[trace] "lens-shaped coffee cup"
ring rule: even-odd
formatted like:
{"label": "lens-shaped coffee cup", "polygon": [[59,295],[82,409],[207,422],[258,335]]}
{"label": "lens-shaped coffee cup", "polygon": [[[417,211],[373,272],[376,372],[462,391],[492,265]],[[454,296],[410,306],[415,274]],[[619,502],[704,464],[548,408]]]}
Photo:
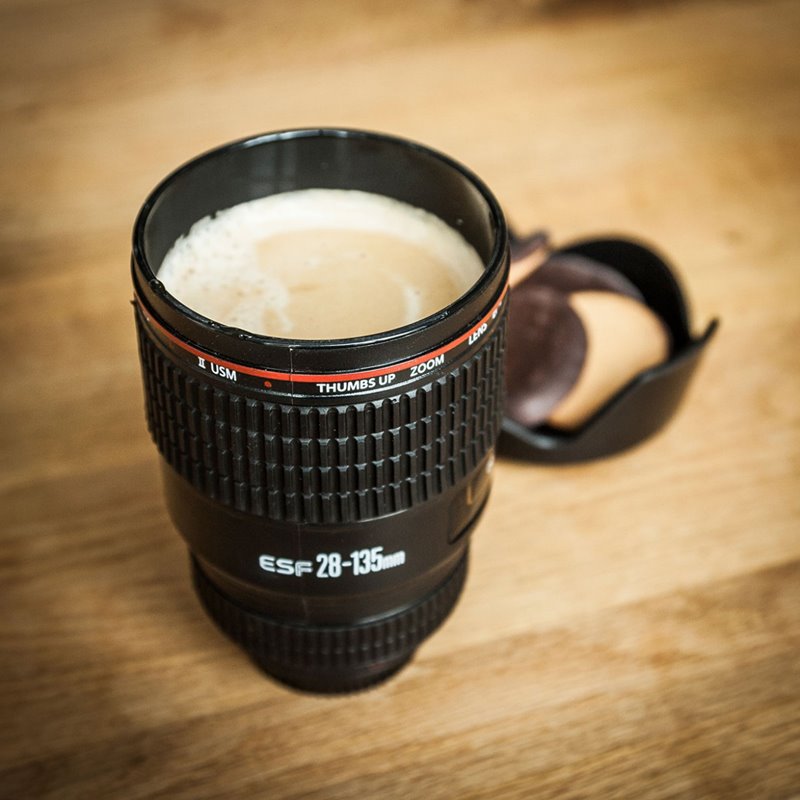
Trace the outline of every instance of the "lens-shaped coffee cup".
{"label": "lens-shaped coffee cup", "polygon": [[[495,445],[502,423],[503,361],[508,272],[507,230],[501,210],[488,188],[466,168],[436,151],[399,138],[362,131],[317,129],[277,132],[229,144],[198,157],[168,176],[146,200],[135,225],[132,264],[136,319],[149,429],[160,453],[168,510],[190,551],[196,589],[210,617],[270,675],[296,688],[327,693],[360,689],[394,674],[450,613],[464,584],[470,535],[488,498]],[[403,327],[350,339],[292,340],[256,335],[201,316],[172,296],[158,279],[158,269],[168,249],[200,219],[248,200],[308,188],[348,189],[381,194],[429,211],[459,232],[480,256],[485,268],[475,285],[447,307]]]}

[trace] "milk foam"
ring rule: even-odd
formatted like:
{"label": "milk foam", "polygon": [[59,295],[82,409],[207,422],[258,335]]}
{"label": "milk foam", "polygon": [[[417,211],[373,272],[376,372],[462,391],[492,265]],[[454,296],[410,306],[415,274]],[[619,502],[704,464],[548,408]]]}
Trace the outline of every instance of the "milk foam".
{"label": "milk foam", "polygon": [[480,257],[459,233],[429,212],[384,196],[352,190],[310,189],[279,194],[246,202],[197,221],[186,236],[178,239],[164,259],[157,275],[168,291],[192,309],[220,323],[267,335],[291,338],[347,338],[402,326],[436,312],[458,298],[477,280],[484,268]]}

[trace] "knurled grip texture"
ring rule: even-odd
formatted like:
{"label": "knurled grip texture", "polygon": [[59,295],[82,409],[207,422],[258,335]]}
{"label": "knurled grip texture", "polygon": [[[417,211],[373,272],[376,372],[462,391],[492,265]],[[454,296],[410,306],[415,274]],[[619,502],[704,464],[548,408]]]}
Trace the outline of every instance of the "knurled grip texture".
{"label": "knurled grip texture", "polygon": [[502,421],[504,317],[476,351],[454,367],[419,386],[389,398],[342,404],[293,406],[232,389],[204,373],[179,366],[163,352],[137,314],[137,325],[149,431],[163,457],[177,472],[208,497],[241,511],[273,520],[303,523],[347,523],[373,518],[410,508],[444,492],[471,472],[495,445]]}
{"label": "knurled grip texture", "polygon": [[296,687],[316,691],[350,691],[365,687],[388,677],[408,660],[419,645],[438,628],[451,612],[462,591],[466,576],[468,559],[466,553],[451,574],[435,591],[409,608],[368,623],[348,626],[311,626],[289,625],[245,609],[228,597],[211,582],[196,559],[191,558],[194,586],[209,616],[232,640],[244,648],[256,662],[274,676]]}

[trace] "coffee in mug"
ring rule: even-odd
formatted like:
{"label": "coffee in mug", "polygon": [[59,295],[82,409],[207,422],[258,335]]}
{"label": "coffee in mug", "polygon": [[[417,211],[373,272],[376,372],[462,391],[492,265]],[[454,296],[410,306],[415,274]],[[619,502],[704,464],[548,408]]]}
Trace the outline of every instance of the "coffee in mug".
{"label": "coffee in mug", "polygon": [[199,220],[168,252],[157,274],[167,290],[189,307],[212,320],[257,334],[296,339],[339,339],[365,335],[401,327],[428,316],[453,302],[478,280],[484,266],[476,251],[460,234],[432,213],[386,196],[354,190],[306,189],[248,201]]}

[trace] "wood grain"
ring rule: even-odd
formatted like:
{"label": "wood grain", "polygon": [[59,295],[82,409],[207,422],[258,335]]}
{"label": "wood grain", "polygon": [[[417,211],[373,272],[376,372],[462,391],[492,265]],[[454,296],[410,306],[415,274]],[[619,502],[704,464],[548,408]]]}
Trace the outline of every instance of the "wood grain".
{"label": "wood grain", "polygon": [[[0,798],[272,798],[791,797],[800,794],[800,278],[797,226],[800,207],[800,4],[793,2],[422,2],[252,3],[7,0],[0,5],[0,110],[4,144],[0,178],[0,414],[2,545],[0,549]],[[390,131],[437,146],[471,166],[493,187],[517,227],[547,227],[559,243],[590,233],[621,231],[658,243],[677,265],[693,302],[697,329],[716,314],[724,322],[680,414],[664,433],[628,454],[595,464],[558,468],[500,462],[489,510],[476,534],[468,588],[454,615],[395,680],[364,695],[327,699],[294,694],[266,680],[206,621],[189,587],[186,554],[164,511],[153,448],[144,427],[127,268],[131,223],[145,194],[166,172],[203,149],[257,131],[310,124],[347,125]]]}

